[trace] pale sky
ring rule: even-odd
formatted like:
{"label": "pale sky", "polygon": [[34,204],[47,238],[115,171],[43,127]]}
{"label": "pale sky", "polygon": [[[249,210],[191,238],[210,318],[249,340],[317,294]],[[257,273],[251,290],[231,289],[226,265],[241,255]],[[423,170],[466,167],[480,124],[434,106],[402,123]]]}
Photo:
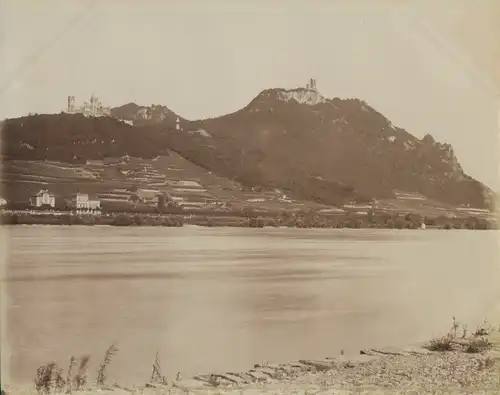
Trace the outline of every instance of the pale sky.
{"label": "pale sky", "polygon": [[133,101],[141,105],[163,104],[187,119],[214,117],[240,109],[263,89],[276,87],[291,88],[305,84],[308,78],[316,78],[319,91],[326,97],[357,97],[366,101],[400,127],[419,137],[431,133],[438,141],[451,143],[466,171],[496,190],[500,189],[498,156],[499,150],[498,118],[500,78],[500,0],[245,0],[176,1],[160,0],[0,0],[0,118],[22,116],[29,112],[58,113],[65,107],[68,95],[75,95],[78,104],[95,92],[106,105],[116,106]]}

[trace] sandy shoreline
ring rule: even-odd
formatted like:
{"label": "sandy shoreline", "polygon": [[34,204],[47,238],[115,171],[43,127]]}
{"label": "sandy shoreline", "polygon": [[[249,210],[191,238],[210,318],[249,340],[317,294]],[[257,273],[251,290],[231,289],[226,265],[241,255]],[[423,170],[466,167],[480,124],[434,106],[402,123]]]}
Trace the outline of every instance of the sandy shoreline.
{"label": "sandy shoreline", "polygon": [[[191,378],[179,378],[162,383],[157,381],[148,383],[141,387],[125,388],[117,384],[108,384],[100,389],[90,388],[80,391],[72,391],[78,394],[142,394],[146,395],[167,394],[310,394],[371,393],[500,393],[500,325],[485,324],[480,326],[487,331],[479,335],[474,332],[463,337],[463,328],[457,327],[453,336],[453,349],[446,351],[431,351],[427,348],[428,342],[407,346],[360,350],[360,354],[356,356],[332,356],[317,360],[302,360],[281,364],[260,364],[245,372],[229,372],[217,374],[198,375]],[[476,352],[470,352],[470,344],[482,339],[488,339],[490,348]],[[7,394],[37,394],[34,385],[30,388],[5,388]],[[499,318],[500,309],[495,311],[493,317]]]}

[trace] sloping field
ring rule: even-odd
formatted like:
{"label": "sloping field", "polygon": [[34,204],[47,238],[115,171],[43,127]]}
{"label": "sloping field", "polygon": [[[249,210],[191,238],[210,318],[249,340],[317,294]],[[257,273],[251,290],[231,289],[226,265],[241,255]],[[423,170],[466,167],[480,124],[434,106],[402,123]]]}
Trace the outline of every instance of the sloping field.
{"label": "sloping field", "polygon": [[[146,160],[139,158],[110,158],[100,161],[90,161],[85,164],[72,164],[52,162],[23,161],[17,160],[4,162],[0,168],[1,172],[2,195],[9,201],[18,202],[26,202],[31,195],[42,189],[47,189],[59,198],[66,199],[78,191],[93,194],[104,193],[117,188],[129,188],[134,187],[155,189],[173,196],[183,197],[187,200],[203,202],[207,199],[211,200],[226,199],[244,200],[237,183],[217,176],[202,168],[194,165],[177,154],[173,152],[169,155]],[[187,182],[188,187],[183,187],[182,182]],[[188,185],[199,185],[194,187]]]}
{"label": "sloping field", "polygon": [[398,212],[417,213],[426,216],[434,216],[451,215],[462,216],[465,214],[457,211],[455,207],[438,202],[424,197],[420,199],[408,198],[402,198],[401,197],[394,199],[388,199],[379,201],[376,207],[384,211],[393,212]]}
{"label": "sloping field", "polygon": [[[322,204],[284,199],[281,191],[268,191],[264,192],[246,191],[237,182],[218,176],[207,170],[188,161],[173,151],[167,155],[149,159],[123,157],[89,161],[85,164],[73,164],[43,161],[31,161],[13,160],[0,163],[1,177],[0,196],[14,203],[27,202],[30,196],[42,189],[47,189],[60,200],[68,199],[78,191],[93,195],[106,193],[116,189],[139,188],[154,189],[169,195],[179,202],[201,203],[216,202],[229,202],[235,207],[250,207],[275,210],[286,209],[324,209],[330,207]],[[471,215],[468,211],[455,208],[427,198],[421,194],[399,191],[395,198],[382,200],[373,206],[374,209],[390,212],[407,212],[430,216],[454,215],[459,216],[467,216]],[[475,213],[477,217],[483,213]]]}
{"label": "sloping field", "polygon": [[19,161],[9,161],[4,163],[2,171],[3,177],[8,178],[13,178],[20,175],[27,175],[36,176],[42,178],[46,177],[51,178],[76,180],[81,179],[95,179],[97,175],[91,171],[65,164],[59,164],[47,162],[23,161]]}

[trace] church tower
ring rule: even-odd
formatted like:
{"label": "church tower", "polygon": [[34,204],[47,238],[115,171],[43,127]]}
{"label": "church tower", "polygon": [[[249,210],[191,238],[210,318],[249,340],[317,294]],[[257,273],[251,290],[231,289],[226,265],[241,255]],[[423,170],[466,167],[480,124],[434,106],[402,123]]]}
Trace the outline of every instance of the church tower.
{"label": "church tower", "polygon": [[70,113],[74,113],[75,111],[75,96],[68,96],[68,103],[67,112]]}

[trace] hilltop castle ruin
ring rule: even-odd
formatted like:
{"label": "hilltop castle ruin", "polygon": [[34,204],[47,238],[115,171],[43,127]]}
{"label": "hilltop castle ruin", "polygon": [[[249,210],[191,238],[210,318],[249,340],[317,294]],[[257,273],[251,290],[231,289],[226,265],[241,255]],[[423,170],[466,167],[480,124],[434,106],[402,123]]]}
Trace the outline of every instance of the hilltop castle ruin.
{"label": "hilltop castle ruin", "polygon": [[68,101],[67,108],[65,112],[71,114],[82,114],[85,116],[99,117],[104,116],[110,116],[111,111],[110,107],[105,107],[102,102],[98,100],[98,98],[95,94],[91,94],[90,101],[86,101],[78,107],[75,106],[75,96],[68,96]]}
{"label": "hilltop castle ruin", "polygon": [[307,90],[316,91],[317,91],[316,83],[316,79],[312,79],[312,77],[307,84],[306,87]]}

